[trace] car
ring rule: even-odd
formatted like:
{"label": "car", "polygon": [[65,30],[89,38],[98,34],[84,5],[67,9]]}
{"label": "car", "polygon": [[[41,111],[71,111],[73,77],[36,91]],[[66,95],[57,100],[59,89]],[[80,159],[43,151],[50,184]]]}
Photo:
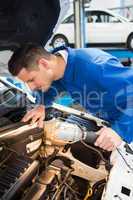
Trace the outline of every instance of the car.
{"label": "car", "polygon": [[[103,45],[110,46],[115,45],[119,46],[123,46],[129,48],[129,49],[133,49],[133,22],[130,22],[128,19],[121,16],[109,10],[90,9],[86,9],[85,12],[85,20],[86,24],[85,29],[85,35],[86,41],[87,46],[105,46]],[[65,18],[61,25],[58,28],[50,44],[54,47],[61,45],[74,45],[74,14],[70,14],[67,18]]]}
{"label": "car", "polygon": [[[66,200],[88,199],[103,200],[112,200],[117,199],[132,200],[133,186],[132,182],[133,178],[132,161],[133,147],[124,142],[121,147],[111,154],[96,147],[84,143],[83,139],[90,141],[89,133],[92,141],[93,133],[100,128],[109,124],[101,119],[95,117],[83,111],[78,111],[72,108],[67,108],[63,106],[55,104],[50,107],[46,108],[45,129],[39,129],[36,124],[31,124],[20,122],[24,115],[28,110],[35,106],[35,99],[30,92],[26,85],[13,77],[11,77],[7,70],[7,64],[8,60],[12,54],[12,51],[21,45],[30,42],[38,43],[44,46],[52,35],[67,9],[68,0],[22,0],[24,1],[1,0],[0,3],[0,83],[0,200],[35,200],[46,199],[53,200],[57,199]],[[65,8],[61,11],[62,6],[60,4]],[[9,50],[3,52],[4,49]],[[116,179],[119,182],[116,184]],[[64,137],[65,135],[70,137]]]}

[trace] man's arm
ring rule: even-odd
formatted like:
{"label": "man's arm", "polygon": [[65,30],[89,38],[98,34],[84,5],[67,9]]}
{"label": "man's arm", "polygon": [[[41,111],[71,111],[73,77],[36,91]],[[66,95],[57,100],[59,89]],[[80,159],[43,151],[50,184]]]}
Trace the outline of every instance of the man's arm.
{"label": "man's arm", "polygon": [[133,102],[133,72],[132,68],[126,67],[126,68],[122,66],[120,62],[118,60],[111,58],[113,59],[109,59],[106,63],[105,62],[102,68],[102,73],[100,85],[104,88],[106,92],[104,96],[103,95],[103,100],[102,102],[103,108],[107,113],[108,119],[106,120],[109,120],[111,124],[111,128],[106,128],[102,129],[98,132],[99,136],[95,144],[96,145],[102,148],[110,151],[113,150],[121,144],[122,140],[123,140],[129,143],[129,142],[133,141]]}
{"label": "man's arm", "polygon": [[99,136],[95,144],[95,145],[100,147],[106,150],[111,151],[115,149],[121,144],[122,140],[123,140],[128,143],[132,142],[133,140],[133,108],[128,105],[130,104],[127,104],[127,106],[128,108],[124,110],[121,110],[121,116],[112,124],[111,128],[104,128],[102,129],[97,133]]}
{"label": "man's arm", "polygon": [[112,125],[113,130],[115,130],[123,139],[125,141],[128,143],[132,142],[133,140],[133,107],[130,107],[128,104],[127,108],[128,107],[127,109],[123,110],[123,112],[118,120],[115,121]]}

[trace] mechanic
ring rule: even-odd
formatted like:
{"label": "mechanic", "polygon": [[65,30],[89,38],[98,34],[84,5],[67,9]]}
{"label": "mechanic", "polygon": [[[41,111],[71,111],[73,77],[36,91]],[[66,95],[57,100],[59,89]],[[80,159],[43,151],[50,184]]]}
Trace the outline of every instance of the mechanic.
{"label": "mechanic", "polygon": [[23,119],[24,122],[31,120],[32,123],[37,122],[38,126],[42,127],[45,114],[45,105],[54,101],[55,96],[59,95],[63,91],[67,91],[75,101],[81,104],[86,110],[94,115],[110,122],[111,128],[106,127],[97,132],[99,136],[94,144],[106,150],[111,151],[118,147],[122,142],[123,140],[129,143],[133,140],[133,115],[132,111],[133,107],[132,105],[133,99],[133,69],[129,67],[125,67],[113,56],[101,50],[93,48],[88,48],[74,49],[65,47],[61,47],[55,50],[51,53],[47,51],[42,47],[34,44],[28,44],[19,48],[14,52],[9,61],[8,66],[10,73],[28,84],[32,90],[44,90],[44,97],[37,107],[26,113]]}

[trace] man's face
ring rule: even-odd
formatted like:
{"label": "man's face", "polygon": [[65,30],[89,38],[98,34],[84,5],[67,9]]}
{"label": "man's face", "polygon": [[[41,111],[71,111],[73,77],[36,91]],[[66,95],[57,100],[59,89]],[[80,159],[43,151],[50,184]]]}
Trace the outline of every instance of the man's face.
{"label": "man's face", "polygon": [[27,83],[31,90],[42,89],[40,90],[47,91],[49,89],[52,83],[52,70],[50,69],[48,69],[40,65],[37,70],[28,70],[24,68],[22,68],[22,69],[17,76],[18,78]]}

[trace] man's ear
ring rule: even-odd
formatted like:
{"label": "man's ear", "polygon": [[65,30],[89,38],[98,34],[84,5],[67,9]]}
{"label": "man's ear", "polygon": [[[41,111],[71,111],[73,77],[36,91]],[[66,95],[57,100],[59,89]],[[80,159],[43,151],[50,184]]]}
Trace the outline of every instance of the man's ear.
{"label": "man's ear", "polygon": [[49,64],[48,60],[44,58],[40,58],[38,61],[38,65],[43,67],[47,69],[49,69]]}

